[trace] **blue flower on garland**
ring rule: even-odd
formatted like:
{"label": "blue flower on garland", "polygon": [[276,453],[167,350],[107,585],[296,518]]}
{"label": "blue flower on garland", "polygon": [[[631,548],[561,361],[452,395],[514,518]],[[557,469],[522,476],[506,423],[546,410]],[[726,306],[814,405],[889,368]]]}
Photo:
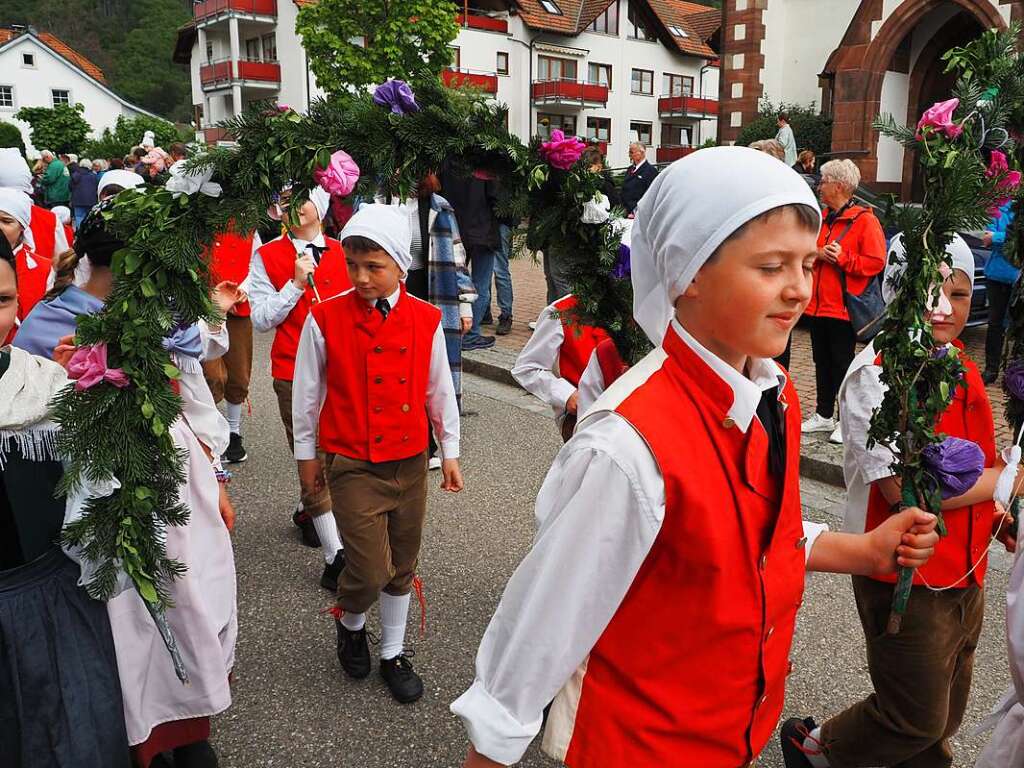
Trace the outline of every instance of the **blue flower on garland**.
{"label": "blue flower on garland", "polygon": [[373,98],[374,103],[389,108],[393,114],[403,115],[420,111],[420,107],[416,102],[414,93],[408,84],[402,80],[392,79],[376,87]]}
{"label": "blue flower on garland", "polygon": [[942,499],[948,499],[962,495],[975,485],[983,472],[985,459],[982,449],[973,441],[952,437],[948,437],[940,443],[926,446],[922,452],[924,463],[931,475],[938,483]]}

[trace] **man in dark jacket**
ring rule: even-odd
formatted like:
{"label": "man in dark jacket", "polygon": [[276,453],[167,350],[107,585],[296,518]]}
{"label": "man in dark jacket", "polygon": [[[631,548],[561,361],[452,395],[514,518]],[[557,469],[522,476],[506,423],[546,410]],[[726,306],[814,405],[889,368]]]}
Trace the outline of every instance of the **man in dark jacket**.
{"label": "man in dark jacket", "polygon": [[473,307],[473,323],[471,329],[463,338],[463,350],[469,350],[489,348],[495,344],[495,337],[480,335],[481,321],[491,305],[491,289],[496,253],[500,249],[499,222],[494,213],[494,208],[497,202],[497,183],[480,172],[467,177],[461,177],[448,170],[441,177],[441,194],[453,207],[478,297]]}
{"label": "man in dark jacket", "polygon": [[97,203],[97,192],[99,177],[90,165],[86,166],[79,165],[71,178],[71,204],[73,215],[74,226],[76,230],[86,215]]}
{"label": "man in dark jacket", "polygon": [[646,160],[645,146],[639,142],[633,142],[629,148],[629,156],[633,164],[628,171],[622,185],[621,196],[621,202],[627,214],[633,214],[640,200],[658,174],[658,170]]}

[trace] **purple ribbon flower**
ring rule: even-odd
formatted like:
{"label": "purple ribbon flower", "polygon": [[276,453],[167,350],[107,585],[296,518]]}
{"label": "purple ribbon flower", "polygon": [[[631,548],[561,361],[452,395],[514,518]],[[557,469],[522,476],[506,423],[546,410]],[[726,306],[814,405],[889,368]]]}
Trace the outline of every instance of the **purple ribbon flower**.
{"label": "purple ribbon flower", "polygon": [[611,271],[611,276],[616,279],[622,280],[631,277],[631,254],[630,247],[624,244],[620,244],[617,260]]}
{"label": "purple ribbon flower", "polygon": [[381,106],[389,107],[392,113],[402,115],[417,112],[421,109],[415,99],[414,93],[408,84],[402,80],[392,79],[376,87],[373,98],[373,102]]}
{"label": "purple ribbon flower", "polygon": [[922,452],[922,457],[927,468],[938,483],[942,499],[947,499],[962,495],[972,488],[981,476],[984,466],[985,459],[983,451],[975,442],[955,437],[948,437],[940,443],[926,446]]}
{"label": "purple ribbon flower", "polygon": [[107,367],[107,343],[100,343],[92,346],[79,347],[72,356],[67,367],[69,378],[76,380],[75,387],[77,391],[84,391],[104,381],[118,388],[126,388],[131,382],[122,369],[111,369]]}
{"label": "purple ribbon flower", "polygon": [[1015,399],[1024,401],[1024,361],[1018,360],[1012,363],[1008,366],[1004,375],[1004,387]]}

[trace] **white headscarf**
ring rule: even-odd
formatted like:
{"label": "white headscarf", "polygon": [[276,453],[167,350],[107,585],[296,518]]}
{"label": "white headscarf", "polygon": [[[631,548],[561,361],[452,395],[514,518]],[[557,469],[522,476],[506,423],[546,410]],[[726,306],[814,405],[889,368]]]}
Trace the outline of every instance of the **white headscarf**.
{"label": "white headscarf", "polygon": [[135,172],[121,169],[115,169],[105,172],[100,181],[97,190],[97,195],[101,197],[103,192],[109,185],[118,185],[125,189],[129,189],[137,187],[145,183],[143,178]]}
{"label": "white headscarf", "polygon": [[66,225],[70,224],[71,218],[71,214],[70,209],[66,206],[54,206],[51,210],[62,224]]}
{"label": "white headscarf", "polygon": [[[903,240],[903,233],[901,232],[893,237],[889,249],[891,255],[886,264],[882,290],[883,299],[886,305],[892,304],[896,297],[895,291],[891,281],[905,270],[906,266],[905,256],[906,252]],[[969,277],[973,291],[975,275],[975,261],[973,253],[967,243],[959,234],[955,234],[953,239],[947,247],[947,253],[951,259],[953,269],[962,271]]]}
{"label": "white headscarf", "polygon": [[311,189],[309,198],[316,208],[321,221],[324,220],[328,211],[330,202],[330,193],[319,184]]}
{"label": "white headscarf", "polygon": [[804,179],[789,167],[769,155],[744,147],[714,147],[700,150],[674,163],[656,178],[640,202],[632,232],[631,247],[631,268],[634,293],[634,317],[654,344],[659,345],[672,316],[674,303],[721,244],[738,229],[763,213],[785,205],[800,204],[818,210],[818,203]]}
{"label": "white headscarf", "polygon": [[34,250],[34,240],[30,226],[32,205],[31,198],[21,190],[5,187],[0,187],[0,210],[12,216],[23,228],[23,240],[29,248]]}
{"label": "white headscarf", "polygon": [[33,191],[32,176],[28,166],[18,149],[13,147],[0,148],[0,187],[10,187],[31,195]]}
{"label": "white headscarf", "polygon": [[375,203],[362,205],[345,226],[339,236],[341,241],[353,236],[364,237],[376,243],[394,259],[405,274],[408,270],[412,260],[410,251],[411,235],[408,217],[399,212],[398,207]]}

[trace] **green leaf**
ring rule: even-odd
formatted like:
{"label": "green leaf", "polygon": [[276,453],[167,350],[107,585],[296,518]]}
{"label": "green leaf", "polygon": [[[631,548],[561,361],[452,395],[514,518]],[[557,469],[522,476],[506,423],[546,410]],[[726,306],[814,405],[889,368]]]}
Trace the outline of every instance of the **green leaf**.
{"label": "green leaf", "polygon": [[142,404],[141,409],[144,418],[148,420],[152,418],[155,411],[153,406],[151,402],[147,400]]}
{"label": "green leaf", "polygon": [[140,283],[140,287],[144,296],[148,298],[151,298],[156,296],[158,292],[153,282],[149,277],[144,277]]}
{"label": "green leaf", "polygon": [[163,370],[167,378],[175,380],[180,379],[181,373],[179,369],[172,364],[168,363],[163,365]]}
{"label": "green leaf", "polygon": [[132,250],[126,250],[124,258],[124,268],[125,274],[129,275],[135,272],[141,264],[141,258],[139,254]]}
{"label": "green leaf", "polygon": [[154,585],[151,580],[138,576],[135,580],[136,589],[143,600],[151,604],[157,604],[159,601],[158,595]]}

